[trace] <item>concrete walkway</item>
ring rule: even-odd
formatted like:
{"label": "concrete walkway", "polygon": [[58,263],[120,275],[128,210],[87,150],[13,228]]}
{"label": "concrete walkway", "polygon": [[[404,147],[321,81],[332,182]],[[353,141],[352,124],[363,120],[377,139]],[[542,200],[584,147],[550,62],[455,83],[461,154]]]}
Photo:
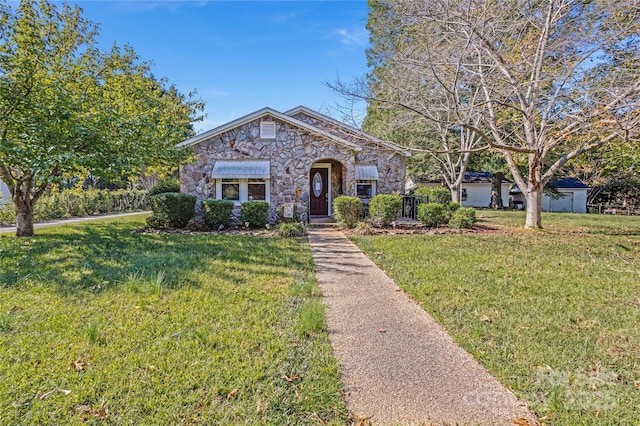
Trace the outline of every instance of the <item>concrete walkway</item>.
{"label": "concrete walkway", "polygon": [[[103,219],[107,219],[137,215],[146,214],[151,212],[147,211],[141,211],[143,212],[121,213],[111,214],[99,216],[92,216],[64,219],[56,221],[35,223],[34,226],[35,229],[44,228],[54,226],[64,225],[83,222],[92,221]],[[16,226],[0,226],[0,233],[5,233],[9,232],[16,233]]]}
{"label": "concrete walkway", "polygon": [[459,346],[452,339],[428,314],[399,289],[395,283],[338,230],[310,229],[309,238],[313,253],[318,281],[323,292],[331,342],[341,367],[345,402],[350,413],[358,418],[371,417],[372,424],[411,425],[425,424],[460,425],[490,425],[537,424],[535,418],[523,403],[506,389],[473,358]]}

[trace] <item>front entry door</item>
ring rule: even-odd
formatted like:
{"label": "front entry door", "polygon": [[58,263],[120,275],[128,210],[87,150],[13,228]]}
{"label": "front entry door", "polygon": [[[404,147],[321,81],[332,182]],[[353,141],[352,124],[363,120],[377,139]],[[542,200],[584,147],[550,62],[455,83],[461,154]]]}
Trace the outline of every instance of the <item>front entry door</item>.
{"label": "front entry door", "polygon": [[310,172],[310,215],[328,215],[328,205],[329,201],[328,192],[328,168],[312,168]]}

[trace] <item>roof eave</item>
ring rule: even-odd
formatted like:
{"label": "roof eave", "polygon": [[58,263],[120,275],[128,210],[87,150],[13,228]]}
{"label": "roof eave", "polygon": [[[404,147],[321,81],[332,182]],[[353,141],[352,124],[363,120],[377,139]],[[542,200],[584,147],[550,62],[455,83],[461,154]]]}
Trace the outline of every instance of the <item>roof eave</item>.
{"label": "roof eave", "polygon": [[244,116],[193,137],[177,144],[176,147],[180,148],[189,147],[200,143],[232,129],[240,126],[257,119],[265,115],[270,115],[280,120],[302,128],[319,136],[326,137],[336,142],[346,146],[357,152],[363,150],[360,146],[331,134],[315,127],[272,109],[267,106],[253,113]]}
{"label": "roof eave", "polygon": [[404,149],[398,145],[388,141],[384,141],[376,137],[354,127],[348,125],[323,114],[319,113],[304,106],[300,105],[283,113],[286,115],[291,115],[299,112],[303,112],[321,120],[327,120],[335,124],[343,127],[373,142],[384,146],[398,152],[406,157],[411,157],[412,153]]}

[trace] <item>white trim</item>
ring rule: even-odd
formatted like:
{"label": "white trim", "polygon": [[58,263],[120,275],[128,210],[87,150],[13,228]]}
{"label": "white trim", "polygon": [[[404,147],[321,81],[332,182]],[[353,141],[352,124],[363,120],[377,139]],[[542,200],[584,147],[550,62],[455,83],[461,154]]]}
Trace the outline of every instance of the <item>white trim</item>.
{"label": "white trim", "polygon": [[[327,191],[328,197],[328,216],[332,216],[332,184],[331,173],[332,167],[331,163],[313,163],[309,172],[309,178],[311,181],[311,177],[310,173],[311,169],[316,168],[324,168],[328,169],[328,187]],[[311,196],[311,194],[308,195]]]}

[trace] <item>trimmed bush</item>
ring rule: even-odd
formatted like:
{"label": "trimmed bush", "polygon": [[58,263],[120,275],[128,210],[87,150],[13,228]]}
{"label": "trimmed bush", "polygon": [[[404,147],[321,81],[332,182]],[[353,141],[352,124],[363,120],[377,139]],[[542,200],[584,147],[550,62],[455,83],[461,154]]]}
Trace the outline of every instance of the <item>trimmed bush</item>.
{"label": "trimmed bush", "polygon": [[385,226],[396,220],[402,208],[402,197],[398,195],[384,194],[379,194],[372,198],[369,205],[369,214],[371,218],[379,218]]}
{"label": "trimmed bush", "polygon": [[276,231],[277,235],[281,237],[291,238],[292,237],[302,237],[307,235],[307,227],[300,223],[282,223],[276,227]]}
{"label": "trimmed bush", "polygon": [[439,203],[426,203],[418,205],[418,213],[417,217],[420,222],[427,226],[434,227],[447,223],[449,217],[449,213],[446,207]]}
{"label": "trimmed bush", "polygon": [[444,205],[448,205],[452,201],[451,192],[449,189],[441,187],[420,187],[415,190],[414,194],[419,197],[427,197],[429,203],[438,203]]}
{"label": "trimmed bush", "polygon": [[456,211],[461,207],[461,204],[457,202],[452,202],[449,202],[447,206],[450,213],[452,214]]}
{"label": "trimmed bush", "polygon": [[269,203],[265,201],[249,201],[241,204],[240,211],[240,220],[243,224],[248,223],[252,227],[263,228],[267,223],[267,216],[269,208]]}
{"label": "trimmed bush", "polygon": [[475,223],[476,219],[476,209],[469,207],[462,207],[454,211],[447,225],[452,228],[468,228],[472,227]]}
{"label": "trimmed bush", "polygon": [[231,221],[232,212],[234,207],[233,201],[227,200],[204,200],[202,203],[204,215],[204,226],[208,229],[217,229],[221,226],[228,227]]}
{"label": "trimmed bush", "polygon": [[176,179],[170,179],[165,181],[160,182],[149,189],[148,194],[151,196],[160,194],[165,193],[180,193],[180,182]]}
{"label": "trimmed bush", "polygon": [[192,195],[180,193],[165,193],[152,196],[152,209],[153,213],[151,217],[147,218],[147,223],[150,227],[159,229],[170,228],[184,228],[187,224],[195,215],[195,209],[196,197]]}
{"label": "trimmed bush", "polygon": [[333,200],[333,213],[334,217],[339,224],[349,227],[353,227],[359,220],[361,205],[361,200],[357,197],[340,195]]}

